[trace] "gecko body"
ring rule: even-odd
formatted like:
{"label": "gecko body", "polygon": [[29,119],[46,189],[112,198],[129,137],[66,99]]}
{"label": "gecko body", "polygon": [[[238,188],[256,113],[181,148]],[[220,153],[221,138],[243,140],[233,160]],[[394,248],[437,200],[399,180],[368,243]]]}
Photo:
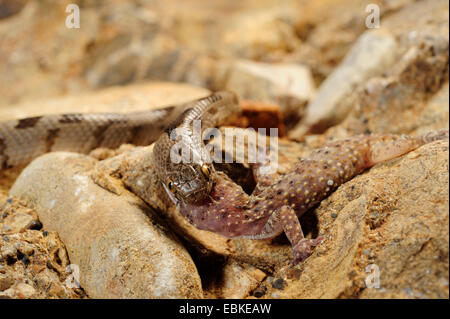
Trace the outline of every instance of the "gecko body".
{"label": "gecko body", "polygon": [[333,142],[315,151],[308,157],[298,162],[285,174],[271,184],[267,184],[267,179],[260,175],[257,166],[253,167],[256,181],[263,183],[262,187],[257,187],[257,194],[249,195],[244,192],[241,187],[228,178],[225,174],[218,172],[217,179],[208,199],[200,203],[193,204],[186,202],[181,202],[179,206],[180,213],[199,229],[211,231],[230,238],[244,238],[259,239],[272,238],[284,232],[291,243],[293,248],[293,264],[303,261],[311,254],[311,248],[323,242],[324,236],[313,239],[305,239],[298,218],[338,188],[342,184],[376,164],[405,154],[431,141],[448,138],[448,130],[432,132],[424,136],[414,137],[389,135],[383,136],[359,136],[344,140]]}

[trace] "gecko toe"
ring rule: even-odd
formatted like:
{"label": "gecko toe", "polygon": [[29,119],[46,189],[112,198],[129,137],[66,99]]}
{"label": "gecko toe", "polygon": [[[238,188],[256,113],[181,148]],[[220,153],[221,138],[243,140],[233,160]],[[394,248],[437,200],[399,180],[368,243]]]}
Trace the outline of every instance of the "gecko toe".
{"label": "gecko toe", "polygon": [[320,244],[324,239],[324,236],[320,236],[315,239],[303,239],[296,244],[293,248],[293,259],[292,264],[295,265],[307,259],[311,254],[311,248],[316,246]]}

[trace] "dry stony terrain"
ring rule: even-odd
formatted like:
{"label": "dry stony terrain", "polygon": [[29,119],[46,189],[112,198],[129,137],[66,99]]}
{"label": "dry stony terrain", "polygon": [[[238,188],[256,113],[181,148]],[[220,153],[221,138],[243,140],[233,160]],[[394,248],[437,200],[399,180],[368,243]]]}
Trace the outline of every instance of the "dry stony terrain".
{"label": "dry stony terrain", "polygon": [[[218,90],[236,91],[249,113],[242,114],[238,126],[276,125],[279,129],[279,174],[326,142],[359,134],[420,134],[449,127],[449,5],[447,0],[421,0],[371,1],[380,7],[380,28],[369,29],[365,26],[367,1],[348,0],[142,1],[74,1],[0,0],[0,121],[65,112],[131,112],[182,103]],[[284,234],[271,240],[228,239],[210,232],[198,230],[181,217],[176,208],[168,204],[156,180],[151,160],[145,161],[152,146],[140,147],[125,145],[116,150],[95,149],[90,155],[61,152],[44,155],[25,167],[0,169],[0,298],[440,298],[449,298],[449,140],[432,142],[402,157],[379,164],[344,184],[300,219],[307,237],[325,236],[325,240],[303,264],[290,265],[292,248]],[[80,4],[81,26],[78,30],[65,28],[66,6],[70,3]],[[370,280],[375,271],[379,276],[378,287]],[[236,173],[247,177],[247,167]],[[244,186],[253,182],[244,178]]]}

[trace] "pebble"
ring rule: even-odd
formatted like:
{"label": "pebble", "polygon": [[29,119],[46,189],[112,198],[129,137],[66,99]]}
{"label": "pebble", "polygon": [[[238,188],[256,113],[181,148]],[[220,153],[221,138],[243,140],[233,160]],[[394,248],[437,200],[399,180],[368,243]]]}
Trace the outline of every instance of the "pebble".
{"label": "pebble", "polygon": [[277,279],[272,282],[272,286],[273,288],[283,290],[285,286],[285,281],[281,278],[279,278]]}

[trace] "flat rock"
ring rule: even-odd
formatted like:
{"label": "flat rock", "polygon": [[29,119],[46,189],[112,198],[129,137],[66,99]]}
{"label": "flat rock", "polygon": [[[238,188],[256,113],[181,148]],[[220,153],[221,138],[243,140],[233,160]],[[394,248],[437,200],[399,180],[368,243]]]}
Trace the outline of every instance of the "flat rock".
{"label": "flat rock", "polygon": [[3,121],[28,117],[39,116],[43,114],[55,114],[79,112],[79,113],[100,112],[106,112],[121,113],[143,111],[181,103],[203,97],[209,94],[208,90],[190,85],[178,83],[160,82],[148,82],[124,86],[116,86],[92,92],[69,95],[61,97],[49,98],[24,102],[16,104],[13,108],[0,108],[0,119]]}

